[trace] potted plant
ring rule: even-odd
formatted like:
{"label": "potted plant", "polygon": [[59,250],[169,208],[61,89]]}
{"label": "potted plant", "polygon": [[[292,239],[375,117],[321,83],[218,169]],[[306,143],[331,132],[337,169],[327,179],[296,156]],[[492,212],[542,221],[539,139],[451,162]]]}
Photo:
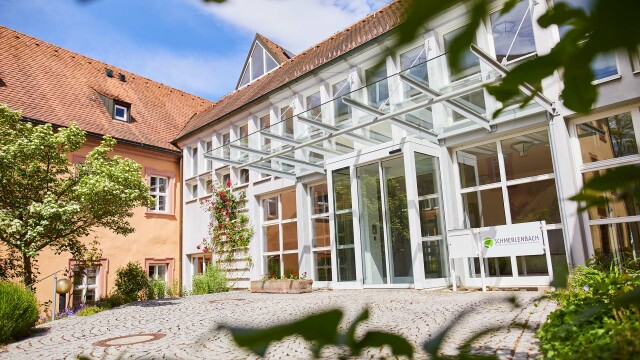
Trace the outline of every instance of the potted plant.
{"label": "potted plant", "polygon": [[250,284],[250,291],[253,293],[287,293],[292,294],[307,293],[312,291],[312,286],[313,280],[307,278],[307,273],[305,272],[299,275],[294,272],[283,275],[269,274],[264,274],[260,280],[252,280]]}

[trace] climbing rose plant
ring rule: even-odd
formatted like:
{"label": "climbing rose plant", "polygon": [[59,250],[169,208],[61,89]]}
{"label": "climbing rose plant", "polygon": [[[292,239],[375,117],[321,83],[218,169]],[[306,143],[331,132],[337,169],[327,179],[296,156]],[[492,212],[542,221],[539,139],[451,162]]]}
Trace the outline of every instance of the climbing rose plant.
{"label": "climbing rose plant", "polygon": [[249,217],[240,209],[244,208],[246,200],[246,193],[243,191],[234,191],[229,180],[226,184],[215,184],[211,186],[212,197],[201,205],[210,215],[209,230],[208,237],[197,247],[204,252],[210,252],[215,254],[219,266],[224,269],[230,265],[232,259],[244,258],[251,266],[252,262],[248,252],[248,246],[254,233],[253,228],[250,223]]}

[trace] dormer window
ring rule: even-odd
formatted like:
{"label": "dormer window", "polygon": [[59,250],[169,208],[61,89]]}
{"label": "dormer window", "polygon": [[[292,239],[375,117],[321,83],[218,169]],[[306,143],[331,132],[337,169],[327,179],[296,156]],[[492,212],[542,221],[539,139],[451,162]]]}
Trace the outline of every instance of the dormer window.
{"label": "dormer window", "polygon": [[122,105],[114,104],[114,111],[113,116],[114,120],[120,120],[118,121],[128,122],[128,109],[127,107]]}
{"label": "dormer window", "polygon": [[265,50],[260,44],[256,42],[253,48],[244,70],[241,80],[238,87],[241,87],[251,82],[279,66],[274,59]]}

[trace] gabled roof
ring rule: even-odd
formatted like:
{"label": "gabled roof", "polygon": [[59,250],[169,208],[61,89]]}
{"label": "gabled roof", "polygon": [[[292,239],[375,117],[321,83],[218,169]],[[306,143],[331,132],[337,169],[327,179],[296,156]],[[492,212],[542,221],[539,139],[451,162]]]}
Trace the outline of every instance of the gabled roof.
{"label": "gabled roof", "polygon": [[254,42],[257,41],[261,43],[265,49],[274,59],[278,64],[281,64],[295,56],[293,53],[285,49],[271,40],[257,32]]}
{"label": "gabled roof", "polygon": [[[62,126],[75,122],[86,132],[102,135],[108,134],[118,139],[166,150],[177,151],[171,142],[194,114],[212,105],[210,101],[184,92],[102,62],[78,54],[7,28],[0,25],[0,103],[6,103],[14,110],[21,110],[23,117],[34,120]],[[113,121],[98,94],[131,104],[131,124]],[[113,69],[114,78],[107,77],[104,69]],[[126,82],[119,81],[118,73],[126,75]]]}
{"label": "gabled roof", "polygon": [[274,70],[243,87],[226,95],[212,105],[189,120],[176,139],[177,141],[208,125],[221,120],[226,116],[294,80],[383,34],[391,30],[400,24],[404,7],[402,0],[397,0],[384,7],[290,59]]}

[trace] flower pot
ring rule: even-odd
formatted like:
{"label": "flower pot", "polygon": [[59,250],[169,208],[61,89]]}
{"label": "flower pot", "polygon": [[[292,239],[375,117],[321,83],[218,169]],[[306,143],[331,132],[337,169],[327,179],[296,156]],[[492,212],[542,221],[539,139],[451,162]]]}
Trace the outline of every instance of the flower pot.
{"label": "flower pot", "polygon": [[290,294],[307,293],[312,291],[312,286],[313,280],[307,279],[302,280],[254,280],[250,282],[250,292],[255,293],[288,293]]}

